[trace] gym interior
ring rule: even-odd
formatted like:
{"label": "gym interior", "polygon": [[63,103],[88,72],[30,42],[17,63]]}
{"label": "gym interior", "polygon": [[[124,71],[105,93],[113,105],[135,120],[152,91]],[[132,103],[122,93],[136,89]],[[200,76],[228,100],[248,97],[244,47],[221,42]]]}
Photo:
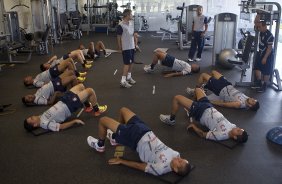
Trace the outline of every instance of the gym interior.
{"label": "gym interior", "polygon": [[[0,102],[0,150],[0,173],[1,183],[9,184],[30,183],[42,184],[57,183],[75,184],[130,183],[140,184],[149,183],[191,183],[195,184],[214,183],[245,184],[249,183],[264,184],[279,184],[282,180],[282,133],[281,112],[282,88],[280,76],[282,69],[282,37],[281,0],[249,0],[245,1],[211,0],[177,0],[173,1],[165,0],[4,0],[0,2],[0,79],[1,95]],[[82,84],[95,90],[99,104],[107,104],[107,111],[97,117],[80,109],[72,114],[72,118],[80,118],[86,125],[79,125],[57,132],[43,131],[29,132],[24,129],[24,120],[29,116],[41,114],[53,105],[43,105],[27,107],[22,101],[23,96],[36,93],[37,87],[27,88],[23,83],[25,76],[35,76],[41,73],[40,66],[55,55],[59,58],[77,49],[82,43],[86,48],[91,41],[97,44],[98,40],[104,43],[108,56],[104,57],[103,52],[98,58],[92,59],[91,67],[87,68],[74,58],[75,65],[78,71],[87,73]],[[176,115],[176,123],[172,126],[165,125],[160,119],[160,114],[169,114],[172,107],[172,101],[175,95],[182,95],[190,99],[186,92],[186,87],[195,88],[198,84],[199,73],[211,73],[212,70],[216,70],[224,75],[238,90],[260,102],[260,108],[255,111],[214,106],[227,120],[248,132],[248,141],[243,144],[238,144],[231,140],[226,143],[219,141],[210,141],[200,137],[193,132],[187,130],[190,120],[184,108],[180,107]],[[141,118],[164,144],[180,153],[181,157],[187,159],[194,167],[188,175],[181,176],[171,173],[159,177],[122,165],[109,165],[108,160],[120,154],[123,159],[141,162],[137,152],[127,147],[119,150],[106,139],[105,144],[106,151],[102,153],[97,152],[87,144],[87,136],[98,137],[99,119],[105,116],[118,119],[119,111],[123,107],[129,108]],[[205,44],[200,61],[192,61],[200,66],[200,72],[178,77],[164,77],[163,73],[168,70],[166,66],[156,65],[154,73],[146,73],[143,66],[152,64],[154,50],[159,48],[178,59],[188,63],[188,53],[191,47],[191,36],[193,20],[198,6],[203,6],[203,15],[209,18]],[[261,93],[251,87],[255,80],[254,67],[254,59],[258,54],[257,50],[259,46],[258,32],[254,30],[254,21],[258,10],[262,15],[260,20],[266,22],[267,28],[273,35],[274,64],[267,88]],[[117,28],[122,18],[124,9],[132,9],[132,20],[137,37],[132,74],[136,83],[129,88],[124,88],[119,85],[123,72],[123,57],[117,41]],[[274,136],[267,137],[271,130],[276,131]],[[254,38],[251,44],[247,44],[250,37]],[[240,58],[240,52],[247,57]]]}

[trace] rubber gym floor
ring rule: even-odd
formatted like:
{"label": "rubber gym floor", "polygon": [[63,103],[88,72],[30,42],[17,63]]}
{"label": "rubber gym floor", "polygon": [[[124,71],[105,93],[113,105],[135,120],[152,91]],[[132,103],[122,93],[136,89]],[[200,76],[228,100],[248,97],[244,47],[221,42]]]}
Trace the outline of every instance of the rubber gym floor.
{"label": "rubber gym floor", "polygon": [[[229,149],[219,144],[202,139],[186,131],[188,119],[184,110],[180,109],[177,115],[175,127],[164,125],[159,119],[160,113],[170,113],[172,97],[178,94],[185,95],[186,86],[194,87],[200,74],[195,74],[181,77],[165,78],[160,74],[164,68],[160,67],[152,74],[146,74],[143,69],[144,65],[151,63],[154,49],[159,48],[169,48],[168,53],[184,61],[187,57],[188,50],[179,51],[174,41],[162,41],[158,38],[151,38],[149,33],[141,33],[140,41],[141,53],[136,53],[136,60],[145,64],[134,64],[133,77],[138,83],[130,89],[122,89],[119,85],[122,69],[122,54],[114,53],[107,58],[102,57],[94,61],[93,67],[88,72],[85,86],[94,88],[100,104],[108,104],[108,110],[104,115],[117,118],[119,109],[124,106],[129,108],[142,118],[162,141],[171,148],[180,152],[181,156],[187,159],[197,167],[186,177],[180,183],[202,184],[206,183],[239,184],[249,184],[253,183],[260,184],[279,184],[282,180],[282,147],[267,141],[265,137],[268,130],[276,126],[280,126],[282,117],[281,92],[277,92],[270,88],[264,93],[257,93],[249,88],[238,88],[242,91],[260,101],[261,107],[257,112],[242,110],[228,109],[217,107],[220,112],[224,114],[227,119],[246,130],[250,137],[246,144],[237,146],[233,149]],[[100,33],[92,34],[84,36],[81,40],[65,40],[60,44],[50,49],[51,54],[42,56],[33,54],[32,59],[28,64],[18,64],[13,66],[5,65],[0,73],[0,81],[1,95],[0,104],[12,104],[11,109],[16,109],[14,113],[0,116],[0,173],[1,183],[6,184],[32,183],[41,184],[59,183],[74,184],[91,184],[113,183],[117,184],[130,183],[140,184],[149,183],[164,183],[157,178],[136,170],[119,165],[108,165],[107,161],[114,156],[115,149],[106,140],[106,153],[98,153],[89,147],[86,141],[87,136],[91,135],[97,137],[98,133],[97,128],[99,118],[94,117],[84,112],[80,117],[86,124],[57,133],[50,133],[36,137],[24,130],[23,125],[23,120],[30,115],[39,115],[49,107],[25,107],[20,100],[23,95],[34,93],[36,89],[28,89],[23,86],[23,76],[30,75],[34,76],[40,72],[39,65],[47,60],[54,54],[61,56],[77,48],[80,43],[87,45],[90,41],[102,40],[109,49],[117,49],[117,42],[114,34],[105,35]],[[225,70],[211,66],[212,49],[205,49],[200,64],[202,72],[209,72],[213,69],[219,70],[232,82],[238,81],[241,73],[239,69]],[[126,147],[123,157],[138,161],[138,154]],[[155,85],[155,94],[152,94],[153,85]],[[78,68],[82,69],[78,63]]]}

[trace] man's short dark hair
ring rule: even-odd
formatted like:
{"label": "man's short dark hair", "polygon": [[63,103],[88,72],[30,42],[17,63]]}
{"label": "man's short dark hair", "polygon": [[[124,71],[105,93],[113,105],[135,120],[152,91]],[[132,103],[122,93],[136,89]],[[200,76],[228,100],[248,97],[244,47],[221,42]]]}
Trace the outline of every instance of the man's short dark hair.
{"label": "man's short dark hair", "polygon": [[24,85],[27,87],[31,86],[31,84],[28,84],[26,80],[24,80]]}
{"label": "man's short dark hair", "polygon": [[32,102],[27,102],[25,99],[25,97],[22,97],[22,102],[25,106],[29,107],[37,105],[36,104]]}
{"label": "man's short dark hair", "polygon": [[252,106],[250,106],[250,110],[257,111],[260,107],[260,105],[258,101],[256,101],[256,103]]}
{"label": "man's short dark hair", "polygon": [[236,141],[239,143],[243,143],[247,142],[248,138],[248,135],[246,131],[244,131],[243,130],[242,135],[237,135],[237,137]]}
{"label": "man's short dark hair", "polygon": [[45,64],[40,64],[40,69],[42,72],[46,71],[46,69],[44,65]]}
{"label": "man's short dark hair", "polygon": [[129,14],[133,11],[129,9],[125,9],[123,12],[123,17],[125,17],[129,15],[131,15]]}
{"label": "man's short dark hair", "polygon": [[31,131],[36,129],[36,127],[34,127],[27,122],[27,119],[25,119],[24,122],[24,127],[28,132],[32,132]]}
{"label": "man's short dark hair", "polygon": [[197,66],[199,67],[195,70],[192,70],[192,73],[199,73],[200,71],[200,66]]}
{"label": "man's short dark hair", "polygon": [[190,163],[187,163],[184,167],[178,170],[177,174],[181,176],[185,176],[189,174],[192,169],[192,167]]}
{"label": "man's short dark hair", "polygon": [[25,97],[22,97],[22,102],[24,105],[28,105],[26,103]]}

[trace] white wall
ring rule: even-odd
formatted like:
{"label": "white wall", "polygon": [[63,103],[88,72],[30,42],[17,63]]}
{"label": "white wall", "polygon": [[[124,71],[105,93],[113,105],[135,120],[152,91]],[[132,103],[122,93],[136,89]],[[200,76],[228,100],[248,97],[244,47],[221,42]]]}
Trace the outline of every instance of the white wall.
{"label": "white wall", "polygon": [[31,8],[27,8],[23,6],[19,6],[14,8],[15,9],[10,9],[14,6],[19,4],[20,1],[22,5],[23,4],[26,5],[30,7],[30,0],[4,0],[4,5],[5,11],[17,11],[18,13],[20,27],[25,29],[27,32],[31,32],[32,30],[32,21],[31,12]]}
{"label": "white wall", "polygon": [[[144,15],[148,21],[149,27],[149,31],[159,31],[160,27],[164,28],[168,28],[175,29],[176,25],[171,22],[166,22],[166,15],[168,11],[171,14],[173,18],[180,16],[181,11],[175,9],[178,6],[182,6],[184,1],[186,6],[194,4],[201,5],[203,6],[204,14],[207,16],[215,17],[213,16],[219,13],[228,12],[232,13],[239,14],[240,10],[238,5],[241,0],[173,0],[175,1],[169,0],[131,0],[131,5],[136,7],[134,14]],[[118,6],[125,4],[130,1],[126,0],[117,0]],[[123,11],[123,8],[119,8],[120,11]],[[214,27],[211,23],[210,28]]]}

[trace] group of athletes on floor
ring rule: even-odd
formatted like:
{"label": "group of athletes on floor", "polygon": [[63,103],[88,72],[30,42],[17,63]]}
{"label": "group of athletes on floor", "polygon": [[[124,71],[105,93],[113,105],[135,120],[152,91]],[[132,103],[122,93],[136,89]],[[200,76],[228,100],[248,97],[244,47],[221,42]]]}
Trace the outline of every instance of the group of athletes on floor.
{"label": "group of athletes on floor", "polygon": [[[84,122],[76,118],[65,122],[72,114],[82,108],[87,112],[95,116],[99,116],[107,110],[107,105],[98,105],[96,94],[93,89],[84,87],[82,83],[85,80],[86,72],[79,72],[76,67],[74,60],[80,62],[85,69],[91,68],[91,63],[95,57],[101,57],[101,51],[107,58],[108,54],[102,42],[98,42],[95,47],[94,43],[90,43],[88,50],[81,45],[79,49],[71,52],[59,59],[54,57],[39,67],[44,71],[34,78],[29,76],[24,79],[25,86],[34,86],[39,88],[35,94],[27,95],[22,98],[23,103],[27,105],[54,105],[40,115],[30,116],[24,120],[24,126],[26,130],[31,131],[39,127],[53,131],[60,131],[76,124],[84,124]],[[172,101],[172,107],[170,113],[164,114],[160,114],[160,120],[164,123],[170,126],[175,125],[177,113],[180,107],[184,107],[187,111],[187,115],[194,120],[188,124],[187,128],[196,132],[200,137],[211,140],[218,141],[232,139],[239,143],[245,143],[248,139],[248,134],[245,130],[228,121],[221,113],[214,108],[214,105],[231,108],[246,109],[257,111],[260,108],[259,103],[256,99],[249,97],[235,88],[225,77],[215,70],[210,73],[203,73],[199,76],[197,87],[193,88],[188,87],[186,90],[189,98],[181,95],[176,95]],[[91,136],[87,138],[88,145],[99,152],[105,152],[105,142],[106,138],[110,140],[111,145],[115,146],[120,144],[129,147],[138,152],[141,162],[130,161],[120,158],[113,158],[109,160],[109,164],[122,164],[155,175],[161,175],[168,172],[173,171],[178,174],[184,175],[190,172],[192,168],[190,162],[186,159],[182,158],[179,153],[165,145],[140,118],[132,111],[125,107],[121,107],[118,120],[105,116],[99,119],[98,130],[98,139]],[[122,53],[123,61],[123,72],[120,85],[125,88],[129,88],[137,82],[132,78],[132,65],[134,61],[134,54],[137,46],[136,37],[131,21],[132,17],[131,10],[126,9],[123,13],[123,19],[117,29],[118,50]],[[198,64],[189,64],[172,56],[157,48],[154,52],[152,64],[144,66],[144,72],[149,73],[154,72],[155,68],[158,63],[170,68],[171,72],[165,73],[165,77],[181,76],[199,72],[200,68]],[[198,126],[196,122],[203,126],[207,127],[210,131],[204,131]],[[205,90],[212,91],[212,95],[206,96]]]}

